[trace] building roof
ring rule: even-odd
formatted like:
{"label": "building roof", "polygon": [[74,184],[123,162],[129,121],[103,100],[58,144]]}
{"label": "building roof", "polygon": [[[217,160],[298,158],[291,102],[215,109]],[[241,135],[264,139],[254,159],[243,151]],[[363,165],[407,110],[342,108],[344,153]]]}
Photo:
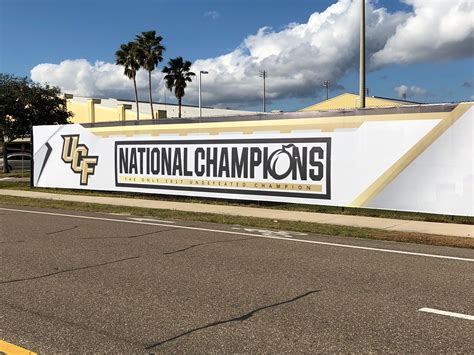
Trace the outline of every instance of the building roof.
{"label": "building roof", "polygon": [[[359,107],[359,96],[351,93],[345,93],[334,97],[320,102],[300,110],[304,112],[308,111],[329,110],[355,109]],[[414,102],[410,101],[387,98],[372,96],[366,96],[366,107],[389,107],[400,106],[410,104],[419,104],[418,102]]]}

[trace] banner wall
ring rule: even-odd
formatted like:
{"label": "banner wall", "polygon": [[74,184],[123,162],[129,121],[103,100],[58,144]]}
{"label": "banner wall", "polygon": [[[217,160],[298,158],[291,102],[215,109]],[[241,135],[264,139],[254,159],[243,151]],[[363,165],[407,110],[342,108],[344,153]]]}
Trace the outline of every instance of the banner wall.
{"label": "banner wall", "polygon": [[438,112],[268,120],[100,127],[86,128],[80,125],[34,126],[34,185],[40,187],[67,188],[134,192],[325,205],[377,208],[472,216],[474,212],[474,175],[473,156],[474,110],[471,104],[460,104],[450,112]]}

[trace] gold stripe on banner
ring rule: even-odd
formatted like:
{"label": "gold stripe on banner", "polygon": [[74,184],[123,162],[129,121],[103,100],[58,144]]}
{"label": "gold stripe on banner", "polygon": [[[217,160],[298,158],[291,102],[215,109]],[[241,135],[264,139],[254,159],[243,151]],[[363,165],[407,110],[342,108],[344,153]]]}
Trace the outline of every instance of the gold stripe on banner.
{"label": "gold stripe on banner", "polygon": [[296,191],[312,193],[315,192],[322,192],[323,185],[319,184],[307,184],[303,183],[299,184],[279,182],[244,181],[230,180],[211,180],[195,179],[173,178],[161,178],[146,176],[131,176],[121,175],[118,179],[119,183],[124,183],[140,185],[174,185],[197,186],[201,186],[220,188],[258,189],[286,191]]}
{"label": "gold stripe on banner", "polygon": [[399,114],[340,117],[310,118],[287,119],[281,120],[240,121],[224,122],[200,123],[192,123],[157,125],[118,126],[106,127],[93,127],[87,129],[92,133],[98,136],[104,137],[115,136],[123,136],[132,137],[136,135],[159,136],[163,134],[171,134],[185,136],[192,134],[201,133],[213,135],[232,132],[247,134],[251,134],[270,131],[284,133],[289,133],[296,130],[319,130],[323,132],[331,132],[337,129],[353,129],[361,127],[366,122],[404,121],[441,119],[446,116],[447,112],[430,112],[426,113]]}
{"label": "gold stripe on banner", "polygon": [[443,113],[443,117],[441,121],[421,139],[406,153],[397,161],[353,201],[349,206],[352,207],[364,207],[402,172],[410,164],[419,156],[438,138],[454,124],[473,104],[463,104],[458,105],[453,111],[447,113]]}

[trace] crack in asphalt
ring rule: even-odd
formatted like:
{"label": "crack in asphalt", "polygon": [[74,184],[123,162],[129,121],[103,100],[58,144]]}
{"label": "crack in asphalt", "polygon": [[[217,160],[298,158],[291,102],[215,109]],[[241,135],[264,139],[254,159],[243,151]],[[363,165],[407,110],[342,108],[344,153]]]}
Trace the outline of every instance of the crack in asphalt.
{"label": "crack in asphalt", "polygon": [[257,313],[266,309],[276,307],[294,302],[300,299],[310,295],[322,291],[320,290],[312,290],[288,300],[283,301],[278,303],[268,305],[257,308],[241,316],[225,320],[218,321],[210,323],[200,327],[195,328],[177,335],[173,337],[167,339],[150,345],[145,348],[147,350],[160,346],[166,343],[198,331],[212,327],[217,326],[228,323],[235,322],[241,322],[249,319]]}
{"label": "crack in asphalt", "polygon": [[22,240],[18,240],[16,241],[0,241],[0,244],[9,243],[21,243],[26,241]]}
{"label": "crack in asphalt", "polygon": [[192,245],[188,247],[170,252],[163,253],[162,255],[169,255],[186,251],[192,248],[204,245],[207,245],[219,243],[223,243],[232,242],[241,241],[253,239],[257,239],[254,237],[249,237],[251,238],[246,238],[229,240],[225,240],[209,242],[201,243]]}
{"label": "crack in asphalt", "polygon": [[179,228],[170,228],[168,229],[161,230],[150,232],[149,232],[137,235],[128,236],[124,236],[104,237],[95,237],[79,238],[82,239],[86,240],[97,239],[132,239],[136,238],[150,235],[160,233],[175,230]]}
{"label": "crack in asphalt", "polygon": [[24,281],[26,281],[48,277],[63,273],[71,272],[81,270],[98,267],[116,263],[130,260],[140,258],[140,256],[132,256],[134,257],[130,257],[107,262],[99,264],[91,265],[80,267],[62,270],[55,272],[37,276],[25,278],[9,280],[4,281],[0,281],[0,284],[6,284]]}
{"label": "crack in asphalt", "polygon": [[51,232],[46,233],[46,235],[50,235],[64,232],[72,230],[78,228],[78,225],[76,225],[70,228],[65,229]]}

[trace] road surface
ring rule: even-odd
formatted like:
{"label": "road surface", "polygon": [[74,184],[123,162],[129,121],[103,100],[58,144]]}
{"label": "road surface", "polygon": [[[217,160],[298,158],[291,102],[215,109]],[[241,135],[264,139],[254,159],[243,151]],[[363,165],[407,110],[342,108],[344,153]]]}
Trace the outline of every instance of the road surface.
{"label": "road surface", "polygon": [[296,352],[312,353],[345,352],[449,352],[474,353],[474,250],[305,234],[228,225],[172,220],[163,221],[144,217],[26,208],[0,204],[0,339],[38,353],[63,352],[182,353],[239,352],[267,353]]}

